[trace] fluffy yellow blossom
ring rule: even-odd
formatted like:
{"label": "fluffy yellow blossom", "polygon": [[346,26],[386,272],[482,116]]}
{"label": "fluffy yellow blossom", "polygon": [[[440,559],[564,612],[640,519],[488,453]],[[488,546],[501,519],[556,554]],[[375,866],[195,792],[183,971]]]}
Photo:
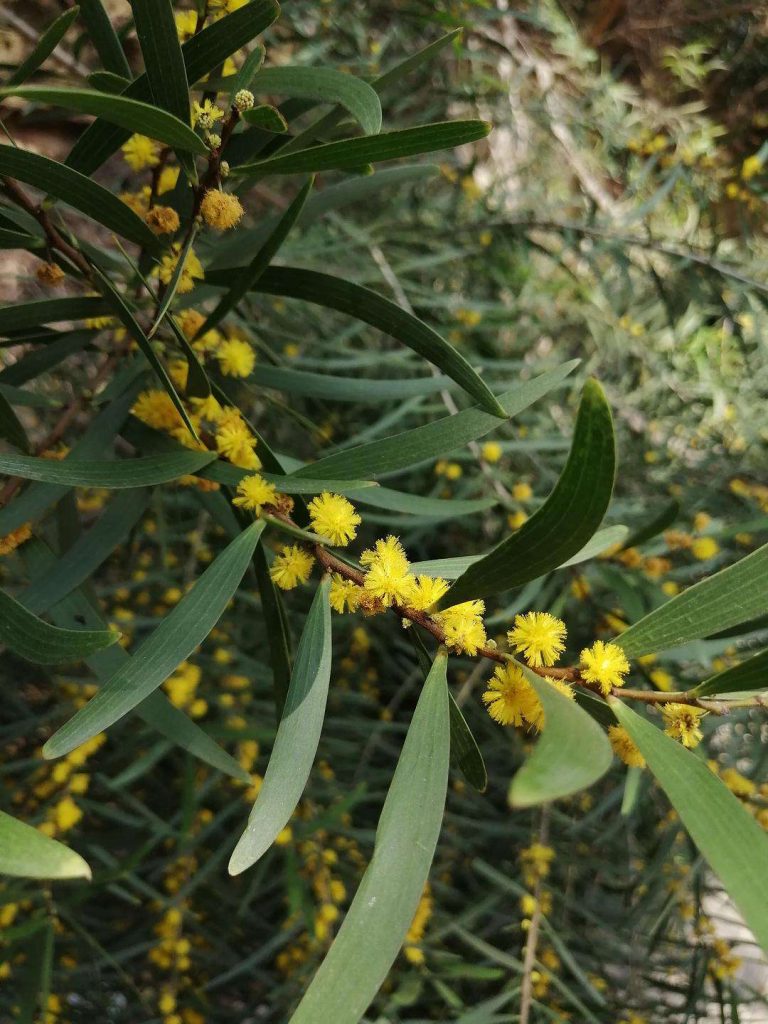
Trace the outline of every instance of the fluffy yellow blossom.
{"label": "fluffy yellow blossom", "polygon": [[237,485],[237,495],[233,500],[234,505],[253,511],[259,515],[265,505],[275,505],[278,499],[278,494],[274,485],[268,482],[257,474],[244,477]]}
{"label": "fluffy yellow blossom", "polygon": [[501,445],[497,442],[492,441],[484,443],[481,450],[482,456],[487,462],[494,463],[498,462],[502,458],[503,452]]}
{"label": "fluffy yellow blossom", "polygon": [[140,393],[132,409],[132,414],[149,426],[155,429],[170,431],[183,426],[183,420],[167,392],[161,389],[149,389]]}
{"label": "fluffy yellow blossom", "polygon": [[298,545],[284,547],[276,557],[270,570],[270,576],[277,586],[285,590],[292,589],[308,580],[314,564],[314,558],[306,549]]}
{"label": "fluffy yellow blossom", "polygon": [[177,183],[180,171],[179,167],[164,166],[158,178],[157,191],[158,195],[162,195],[165,193],[174,189]]}
{"label": "fluffy yellow blossom", "polygon": [[327,492],[323,492],[318,496],[312,499],[308,505],[308,509],[313,530],[337,546],[345,546],[357,535],[357,528],[362,520],[352,504],[345,497]]}
{"label": "fluffy yellow blossom", "polygon": [[480,647],[484,647],[487,637],[482,617],[485,607],[483,600],[472,600],[455,605],[435,614],[434,618],[444,629],[446,645],[454,650],[474,656]]}
{"label": "fluffy yellow blossom", "polygon": [[215,437],[218,452],[228,458],[232,463],[241,467],[255,470],[261,468],[261,463],[254,450],[257,442],[249,430],[246,424],[239,420],[232,419],[222,425],[221,421]]}
{"label": "fluffy yellow blossom", "polygon": [[222,373],[228,376],[246,378],[252,373],[256,360],[255,352],[248,342],[238,338],[231,338],[222,342],[217,348],[216,355]]}
{"label": "fluffy yellow blossom", "polygon": [[535,692],[525,678],[521,667],[513,662],[496,665],[494,673],[482,698],[491,717],[500,724],[519,726],[532,724],[539,714],[540,704]]}
{"label": "fluffy yellow blossom", "polygon": [[424,954],[417,944],[422,940],[428,923],[433,913],[433,903],[429,883],[427,883],[421,897],[414,917],[406,936],[403,948],[403,953],[410,963],[417,965],[424,963]]}
{"label": "fluffy yellow blossom", "polygon": [[691,552],[696,559],[704,561],[713,557],[719,552],[719,546],[717,542],[712,536],[694,538],[691,544]]}
{"label": "fluffy yellow blossom", "polygon": [[750,779],[746,777],[733,768],[727,768],[721,772],[721,779],[731,791],[737,796],[745,798],[752,797],[756,792],[757,788],[755,783]]}
{"label": "fluffy yellow blossom", "polygon": [[[193,290],[196,281],[205,279],[202,264],[191,246],[187,253],[177,290],[179,294],[185,294]],[[162,256],[160,264],[153,269],[152,274],[157,277],[162,283],[167,285],[171,282],[179,260],[181,252],[181,245],[177,243],[171,247],[170,251]]]}
{"label": "fluffy yellow blossom", "polygon": [[121,148],[124,159],[133,170],[138,171],[155,166],[159,163],[160,146],[157,142],[141,134],[133,134]]}
{"label": "fluffy yellow blossom", "polygon": [[155,234],[159,235],[173,233],[177,231],[180,225],[178,213],[171,207],[159,205],[151,208],[146,214],[144,218],[151,231]]}
{"label": "fluffy yellow blossom", "polygon": [[36,278],[40,284],[50,287],[55,287],[62,283],[65,277],[64,271],[55,263],[47,262],[39,263],[36,269]]}
{"label": "fluffy yellow blossom", "polygon": [[363,551],[359,561],[367,569],[364,580],[364,588],[369,595],[380,600],[384,606],[388,607],[395,603],[407,605],[416,586],[415,580],[410,571],[410,563],[398,538],[390,535],[386,538],[377,540],[373,548]]}
{"label": "fluffy yellow blossom", "polygon": [[614,725],[608,728],[608,737],[615,755],[628,766],[644,768],[646,763],[645,759],[628,733],[622,726]]}
{"label": "fluffy yellow blossom", "polygon": [[6,555],[12,552],[32,536],[31,523],[25,523],[0,538],[0,556]]}
{"label": "fluffy yellow blossom", "polygon": [[347,580],[337,573],[331,575],[330,598],[330,605],[333,610],[341,614],[347,611],[354,612],[358,607],[361,594],[361,588],[351,580]]}
{"label": "fluffy yellow blossom", "polygon": [[742,179],[746,181],[750,180],[762,171],[763,164],[763,160],[758,154],[754,154],[744,159],[742,163],[741,172]]}
{"label": "fluffy yellow blossom", "polygon": [[65,832],[71,829],[80,821],[83,815],[80,808],[70,796],[65,796],[56,804],[52,810],[52,819],[58,831]]}
{"label": "fluffy yellow blossom", "polygon": [[554,665],[565,648],[566,627],[561,620],[546,612],[530,612],[515,617],[514,628],[507,633],[509,643],[517,652],[522,653],[528,663],[532,666],[537,667]]}
{"label": "fluffy yellow blossom", "polygon": [[191,38],[195,32],[197,24],[197,13],[194,11],[178,11],[174,14],[176,26],[177,34],[180,41],[185,42]]}
{"label": "fluffy yellow blossom", "polygon": [[528,501],[532,498],[533,494],[531,486],[527,483],[521,482],[514,485],[512,489],[512,496],[517,501],[524,502]]}
{"label": "fluffy yellow blossom", "polygon": [[553,848],[538,842],[533,842],[530,847],[521,850],[520,857],[524,882],[527,888],[531,889],[535,888],[536,883],[548,877],[551,869],[551,865],[556,856]]}
{"label": "fluffy yellow blossom", "polygon": [[213,189],[206,192],[201,205],[201,213],[206,223],[211,227],[217,230],[228,230],[235,226],[240,220],[244,213],[242,205],[236,195]]}
{"label": "fluffy yellow blossom", "polygon": [[629,664],[622,649],[615,644],[596,641],[591,648],[583,649],[581,653],[581,674],[585,681],[599,685],[602,692],[607,696],[613,687],[620,687],[624,685],[624,676],[629,670]]}
{"label": "fluffy yellow blossom", "polygon": [[140,217],[144,217],[148,211],[151,194],[151,190],[149,186],[145,186],[137,192],[124,192],[119,195],[120,200],[124,203]]}
{"label": "fluffy yellow blossom", "polygon": [[427,611],[445,595],[449,588],[449,583],[442,578],[419,575],[416,580],[414,591],[409,601],[409,607],[418,611]]}
{"label": "fluffy yellow blossom", "polygon": [[701,718],[706,712],[702,709],[689,705],[672,702],[664,705],[662,711],[665,723],[665,733],[671,737],[678,740],[688,749],[696,747],[703,737],[699,724]]}

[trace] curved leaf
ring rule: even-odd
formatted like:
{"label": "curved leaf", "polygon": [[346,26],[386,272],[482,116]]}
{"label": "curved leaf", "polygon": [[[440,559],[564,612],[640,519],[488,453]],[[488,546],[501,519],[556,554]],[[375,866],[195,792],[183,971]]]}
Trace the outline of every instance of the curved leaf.
{"label": "curved leaf", "polygon": [[88,34],[105,70],[113,74],[130,80],[132,73],[118,36],[106,11],[101,0],[80,0],[79,4],[82,18],[85,24]]}
{"label": "curved leaf", "polygon": [[56,460],[10,453],[0,453],[0,473],[25,479],[65,485],[72,487],[101,487],[109,489],[125,489],[164,483],[195,472],[216,459],[216,454],[211,452],[187,451],[133,459],[94,461],[79,461],[75,459]]}
{"label": "curved leaf", "polygon": [[54,160],[4,144],[0,149],[0,175],[6,175],[51,194],[66,205],[84,214],[103,226],[154,253],[159,252],[160,244],[158,239],[135,213],[112,192],[75,170]]}
{"label": "curved leaf", "polygon": [[377,94],[369,84],[353,75],[328,68],[318,68],[281,66],[263,69],[256,74],[249,87],[254,94],[272,93],[294,98],[310,98],[321,102],[341,105],[356,119],[367,135],[376,134],[381,130],[382,116],[381,105]]}
{"label": "curved leaf", "polygon": [[75,6],[58,16],[45,30],[30,54],[11,74],[7,81],[8,86],[19,84],[27,79],[39,68],[58,45],[80,12],[79,7]]}
{"label": "curved leaf", "polygon": [[43,621],[4,591],[0,591],[0,642],[28,661],[38,664],[59,664],[81,660],[96,651],[116,643],[120,636],[118,632],[110,630],[63,629]]}
{"label": "curved leaf", "polygon": [[617,698],[610,698],[609,702],[617,718],[645,757],[648,767],[658,781],[694,842],[719,878],[763,950],[768,951],[768,837],[729,789],[707,766],[706,762],[668,736]]}
{"label": "curved leaf", "polygon": [[487,773],[482,754],[469,726],[461,710],[449,690],[450,736],[451,757],[456,763],[471,786],[480,792],[485,791],[487,784]]}
{"label": "curved leaf", "polygon": [[[369,289],[345,280],[315,271],[291,267],[269,267],[261,276],[252,289],[257,292],[299,299],[344,313],[375,327],[400,341],[439,368],[482,405],[489,412],[498,417],[506,415],[500,408],[491,391],[460,353],[429,326],[390,300]],[[232,272],[219,270],[206,275],[206,284],[228,287]]]}
{"label": "curved leaf", "polygon": [[264,526],[264,522],[255,522],[241,533],[208,567],[192,588],[170,612],[123,666],[118,669],[93,698],[48,740],[43,749],[43,754],[47,759],[61,756],[116,722],[151,694],[205,638],[218,621],[244,575]]}
{"label": "curved leaf", "polygon": [[590,786],[609,769],[612,759],[612,751],[604,731],[576,702],[564,696],[554,687],[519,662],[527,681],[535,690],[544,710],[546,722],[532,754],[513,778],[509,791],[509,801],[512,807],[529,807],[564,797]]}
{"label": "curved leaf", "polygon": [[122,127],[133,133],[140,133],[172,147],[205,156],[208,150],[204,142],[190,127],[188,121],[184,122],[167,111],[143,102],[120,95],[114,95],[92,90],[73,88],[56,88],[40,86],[28,86],[19,88],[0,88],[0,96],[12,95],[34,102],[46,103],[97,116]]}
{"label": "curved leaf", "polygon": [[283,392],[312,398],[342,402],[371,404],[381,402],[402,401],[413,396],[432,395],[456,386],[451,379],[443,375],[388,379],[335,376],[323,373],[314,373],[258,363],[250,377],[256,384]]}
{"label": "curved leaf", "polygon": [[768,605],[768,543],[743,559],[694,585],[656,609],[630,627],[615,640],[628,657],[635,657],[674,647],[730,628],[763,613]]}
{"label": "curved leaf", "polygon": [[[364,475],[375,479],[382,475],[440,457],[469,442],[483,436],[500,425],[498,417],[477,406],[402,433],[343,451],[307,465],[292,475],[297,478],[308,477],[319,479],[326,477],[342,478]],[[495,398],[506,419],[515,415],[532,404],[559,384],[578,364],[574,361],[547,372]]]}
{"label": "curved leaf", "polygon": [[768,650],[764,650],[741,663],[724,670],[701,683],[692,691],[696,696],[717,695],[747,691],[768,690]]}
{"label": "curved leaf", "polygon": [[81,856],[58,841],[44,835],[36,829],[0,811],[0,875],[51,880],[78,878],[91,879],[91,868]]}
{"label": "curved leaf", "polygon": [[271,157],[254,163],[240,165],[232,170],[233,176],[252,178],[277,173],[304,173],[328,170],[356,170],[369,164],[448,149],[476,141],[487,136],[492,128],[488,123],[480,120],[468,120],[422,125],[400,130],[336,141]]}
{"label": "curved leaf", "polygon": [[446,797],[450,746],[450,733],[445,654],[438,655],[423,687],[378,824],[373,856],[334,942],[290,1020],[290,1024],[317,1024],[332,1021],[336,1024],[358,1024],[384,980],[403,943],[424,890],[439,835]]}
{"label": "curved leaf", "polygon": [[558,567],[584,548],[596,532],[609,504],[616,471],[615,438],[610,410],[600,385],[591,379],[585,384],[568,460],[554,489],[542,507],[516,532],[467,569],[441,601],[443,607],[472,599],[493,595],[525,583]]}
{"label": "curved leaf", "polygon": [[317,750],[325,714],[332,658],[330,603],[330,579],[325,579],[317,589],[300,641],[277,734],[261,788],[247,825],[236,846],[229,861],[229,874],[237,875],[249,868],[265,853],[288,822],[300,799],[307,782]]}

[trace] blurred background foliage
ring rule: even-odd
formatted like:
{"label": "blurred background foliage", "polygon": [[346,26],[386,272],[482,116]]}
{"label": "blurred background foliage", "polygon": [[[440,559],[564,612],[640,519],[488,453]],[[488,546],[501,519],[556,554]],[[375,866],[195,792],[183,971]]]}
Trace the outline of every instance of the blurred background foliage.
{"label": "blurred background foliage", "polygon": [[[618,425],[621,466],[610,520],[640,531],[663,514],[663,528],[639,545],[534,582],[488,618],[500,634],[516,612],[535,606],[565,618],[571,656],[596,635],[608,637],[682,588],[764,543],[768,532],[765,186],[767,3],[657,2],[379,2],[291,0],[265,39],[271,63],[328,65],[372,78],[447,31],[463,26],[460,38],[383,95],[386,127],[478,115],[496,126],[489,139],[332,211],[287,241],[283,260],[349,277],[414,307],[499,387],[575,357],[582,361],[574,377],[479,446],[385,481],[408,493],[460,499],[494,495],[499,504],[481,514],[449,519],[364,510],[364,532],[397,532],[413,559],[483,551],[537,508],[552,488],[567,453],[580,383],[593,372],[605,386]],[[5,655],[0,782],[3,807],[73,844],[95,868],[95,883],[46,886],[10,880],[0,890],[0,1017],[33,1020],[40,991],[47,999],[46,1024],[100,1020],[122,1024],[284,1021],[328,946],[370,855],[378,812],[423,679],[407,637],[377,620],[336,619],[334,678],[318,764],[292,824],[252,873],[231,880],[224,870],[274,739],[274,713],[258,598],[241,589],[220,625],[164,689],[254,773],[251,786],[225,780],[132,718],[61,762],[42,762],[40,742],[96,689],[87,671],[50,673]],[[509,811],[505,792],[531,738],[492,723],[479,701],[487,671],[453,660],[453,689],[484,754],[490,782],[481,794],[452,772],[446,819],[430,881],[406,947],[366,1020],[380,1024],[439,1020],[483,1024],[517,1021],[526,934],[537,898],[544,912],[533,971],[532,1021],[617,1022],[766,1021],[766,978],[759,955],[653,782],[619,764],[593,789],[543,811]],[[174,605],[221,541],[194,492],[180,487],[154,491],[149,508],[93,581],[93,592],[132,647]],[[262,366],[357,377],[409,379],[425,372],[418,359],[371,329],[317,308],[251,297],[246,317]],[[273,447],[306,459],[432,420],[454,407],[450,393],[360,403],[339,392],[315,396],[262,384],[237,386],[242,406],[256,411]],[[746,711],[704,722],[707,752],[734,792],[766,818],[765,720]],[[766,642],[768,617],[746,634],[701,640],[641,666],[658,689],[679,689],[733,663]],[[11,55],[58,10],[54,4],[30,1],[1,13],[2,44]],[[9,101],[3,116],[17,138],[75,140],[78,120],[51,123]],[[37,380],[38,394],[58,405],[89,381],[87,358],[76,354]],[[31,264],[2,257],[11,297],[42,297]],[[137,188],[137,177],[118,156],[100,174],[119,191]],[[19,351],[2,349],[0,380],[12,387],[25,381]],[[267,205],[288,203],[271,181],[248,210],[254,224]],[[80,491],[76,503],[85,516],[99,513],[108,494]],[[67,52],[86,68],[94,57],[84,41]],[[309,607],[309,593],[290,595],[293,614]],[[66,82],[68,66],[52,62],[47,77]],[[29,408],[24,419],[32,432],[45,415]]]}

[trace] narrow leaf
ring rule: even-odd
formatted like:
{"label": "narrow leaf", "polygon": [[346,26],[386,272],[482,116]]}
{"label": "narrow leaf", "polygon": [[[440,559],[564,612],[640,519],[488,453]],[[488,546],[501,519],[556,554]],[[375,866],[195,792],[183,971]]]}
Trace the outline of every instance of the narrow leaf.
{"label": "narrow leaf", "polygon": [[692,692],[697,696],[716,695],[739,692],[762,690],[768,690],[768,650],[764,650],[739,664],[724,670],[701,683]]}
{"label": "narrow leaf", "polygon": [[29,442],[25,431],[5,393],[0,390],[0,439],[6,440],[26,453],[29,449]]}
{"label": "narrow leaf", "polygon": [[78,878],[91,879],[90,867],[81,856],[61,843],[44,835],[36,829],[0,811],[0,875],[51,880]]}
{"label": "narrow leaf", "polygon": [[149,85],[155,104],[172,114],[185,124],[189,123],[190,116],[189,97],[189,87],[186,68],[177,32],[171,0],[131,0],[131,4],[136,31],[144,60]]}
{"label": "narrow leaf", "polygon": [[610,410],[600,385],[592,379],[585,384],[568,460],[554,489],[542,507],[517,531],[477,562],[473,563],[451,588],[441,603],[443,607],[468,600],[496,594],[527,582],[560,566],[583,548],[596,532],[608,507],[613,487],[616,468],[615,440]]}
{"label": "narrow leaf", "polygon": [[81,660],[96,651],[113,644],[121,637],[118,632],[110,630],[63,629],[49,624],[36,616],[4,591],[0,591],[0,642],[28,661],[38,664],[60,664]]}
{"label": "narrow leaf", "polygon": [[241,177],[252,178],[278,173],[305,173],[329,170],[355,170],[368,164],[438,151],[477,141],[487,136],[492,128],[488,123],[480,120],[468,120],[422,125],[396,131],[336,141],[276,156],[234,168],[232,174]]}
{"label": "narrow leaf", "polygon": [[100,117],[133,133],[140,133],[175,148],[201,155],[207,154],[208,150],[203,141],[189,126],[189,116],[184,122],[161,108],[128,97],[91,90],[75,88],[57,88],[38,86],[29,86],[18,88],[0,88],[0,96],[12,95],[34,102],[54,105]]}
{"label": "narrow leaf", "polygon": [[623,546],[627,548],[642,544],[656,536],[673,524],[680,512],[680,503],[673,500],[664,507],[658,515],[654,517],[644,525],[637,528],[625,539]]}
{"label": "narrow leaf", "polygon": [[11,74],[7,81],[8,86],[20,84],[29,78],[44,62],[55,49],[79,14],[79,7],[75,6],[58,16],[45,30],[30,54]]}
{"label": "narrow leaf", "polygon": [[747,925],[764,951],[768,952],[768,837],[729,789],[707,766],[706,762],[665,734],[618,699],[610,697],[610,703],[619,722],[627,730],[697,846],[742,914]]}
{"label": "narrow leaf", "polygon": [[135,213],[112,192],[72,168],[43,156],[6,145],[0,147],[0,174],[11,177],[49,193],[68,206],[79,211],[103,226],[152,252],[159,251],[158,239]]}
{"label": "narrow leaf", "polygon": [[256,862],[273,843],[276,837],[288,822],[300,799],[307,782],[317,750],[324,718],[330,677],[331,659],[330,579],[325,579],[317,589],[300,641],[282,716],[262,785],[245,830],[238,841],[229,863],[230,875],[240,874]]}
{"label": "narrow leaf", "polygon": [[11,332],[25,330],[47,324],[103,316],[111,311],[102,296],[83,296],[57,299],[47,299],[21,304],[16,304],[0,307],[0,333],[5,334]]}
{"label": "narrow leaf", "polygon": [[567,796],[592,785],[609,769],[612,759],[612,750],[603,730],[576,702],[559,693],[556,688],[520,663],[527,682],[534,688],[545,712],[545,724],[532,754],[513,778],[509,791],[510,806],[517,808],[534,806]]}
{"label": "narrow leaf", "polygon": [[56,460],[10,453],[0,453],[0,474],[73,487],[101,487],[109,489],[123,489],[154,485],[171,481],[181,476],[193,473],[216,459],[215,453],[200,451],[185,451],[167,455],[151,456],[144,458],[96,461],[81,461],[74,459]]}
{"label": "narrow leaf", "polygon": [[[315,271],[289,267],[268,268],[253,287],[256,292],[295,298],[345,313],[374,327],[396,338],[443,371],[494,416],[505,416],[492,393],[462,355],[429,326],[390,300],[369,289],[345,280]],[[206,277],[206,284],[228,287],[231,271],[210,272]]]}
{"label": "narrow leaf", "polygon": [[130,80],[132,73],[121,44],[110,18],[105,9],[101,0],[80,0],[81,15],[92,43],[106,71]]}
{"label": "narrow leaf", "polygon": [[382,113],[379,98],[374,89],[367,83],[353,75],[328,68],[317,68],[281,66],[263,69],[253,78],[250,88],[254,94],[277,94],[289,97],[314,99],[321,103],[339,104],[352,114],[367,135],[375,134],[381,131]]}
{"label": "narrow leaf", "polygon": [[438,655],[422,690],[379,821],[373,855],[335,940],[292,1017],[289,1024],[316,1024],[327,1021],[336,1024],[358,1024],[384,981],[404,941],[425,886],[440,831],[446,795],[450,747],[449,707],[447,698],[446,655]]}
{"label": "narrow leaf", "polygon": [[635,657],[671,648],[730,628],[763,613],[768,605],[768,543],[743,559],[694,585],[656,609],[626,630],[614,642],[621,646],[627,656]]}
{"label": "narrow leaf", "polygon": [[264,522],[256,522],[246,529],[213,561],[190,590],[135,652],[129,661],[116,672],[87,704],[74,715],[44,746],[43,753],[46,758],[60,757],[116,722],[152,693],[205,638],[218,621],[242,579],[264,526]]}
{"label": "narrow leaf", "polygon": [[471,786],[480,792],[485,791],[487,784],[487,772],[481,751],[458,705],[449,691],[450,731],[450,743],[451,757],[456,763]]}

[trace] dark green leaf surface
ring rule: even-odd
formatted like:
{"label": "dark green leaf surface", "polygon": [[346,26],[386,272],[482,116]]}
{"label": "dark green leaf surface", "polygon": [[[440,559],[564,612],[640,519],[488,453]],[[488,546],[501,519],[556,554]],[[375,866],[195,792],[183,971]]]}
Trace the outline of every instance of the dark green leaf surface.
{"label": "dark green leaf surface", "polygon": [[544,710],[546,718],[542,733],[532,753],[514,777],[509,790],[509,802],[512,807],[518,808],[534,806],[567,796],[592,785],[609,769],[612,759],[612,751],[604,731],[576,702],[563,696],[555,687],[518,662],[530,686],[534,688]]}
{"label": "dark green leaf surface", "polygon": [[106,71],[128,79],[132,78],[132,73],[121,44],[110,18],[103,5],[102,0],[80,0],[80,11],[91,41],[98,54],[103,66]]}
{"label": "dark green leaf surface", "polygon": [[487,787],[487,772],[481,751],[457,703],[449,690],[450,734],[450,743],[451,757],[456,763],[471,786],[482,793]]}
{"label": "dark green leaf surface", "polygon": [[241,300],[256,283],[275,257],[297,220],[313,186],[314,180],[311,176],[279,219],[275,227],[249,265],[237,274],[230,288],[216,306],[198,332],[198,336],[202,336],[215,327]]}
{"label": "dark green leaf surface", "polygon": [[7,85],[15,85],[20,84],[26,80],[39,68],[58,45],[80,12],[79,7],[75,6],[58,16],[45,30],[30,54],[11,74],[7,80]]}
{"label": "dark green leaf surface", "polygon": [[628,657],[635,657],[675,647],[743,623],[763,613],[768,605],[768,545],[764,545],[737,563],[692,586],[650,613],[623,633],[614,642],[620,646]]}
{"label": "dark green leaf surface", "polygon": [[113,644],[119,639],[120,634],[110,630],[73,630],[56,627],[40,619],[4,591],[0,591],[0,642],[28,661],[38,664],[60,664],[81,660],[96,651]]}
{"label": "dark green leaf surface", "polygon": [[468,120],[422,125],[396,131],[342,140],[274,156],[258,162],[241,165],[232,171],[239,177],[254,178],[276,173],[305,173],[329,170],[356,170],[369,164],[448,149],[482,139],[489,134],[491,127],[486,121]]}
{"label": "dark green leaf surface", "polygon": [[[501,425],[500,419],[477,406],[454,415],[440,419],[394,436],[375,441],[328,456],[297,471],[293,476],[320,479],[325,477],[341,479],[364,476],[375,479],[385,474],[440,457],[471,441],[481,437]],[[538,400],[563,381],[575,367],[578,361],[572,361],[545,373],[497,397],[497,401],[505,417],[512,417]]]}
{"label": "dark green leaf surface", "polygon": [[124,489],[166,483],[186,474],[194,473],[215,459],[215,453],[209,452],[186,451],[167,455],[160,455],[134,459],[93,461],[71,459],[59,460],[8,453],[0,453],[0,474],[73,487],[101,487],[111,489]]}
{"label": "dark green leaf surface", "polygon": [[666,794],[692,839],[721,881],[762,949],[768,951],[768,836],[721,780],[708,768],[705,760],[696,756],[616,698],[610,698],[610,703],[620,723],[627,731],[644,756],[649,768]]}
{"label": "dark green leaf surface", "polygon": [[542,507],[517,531],[469,568],[456,582],[441,602],[443,607],[468,600],[496,594],[525,583],[560,566],[584,547],[597,531],[609,504],[616,471],[615,438],[610,410],[600,385],[591,379],[584,387],[569,457],[556,486]]}
{"label": "dark green leaf surface", "polygon": [[642,544],[653,538],[673,524],[680,512],[680,504],[674,499],[663,508],[661,512],[650,520],[647,524],[636,529],[625,539],[623,546],[627,548]]}
{"label": "dark green leaf surface", "polygon": [[273,843],[277,835],[287,824],[303,793],[315,758],[324,719],[330,678],[331,656],[330,580],[326,579],[318,587],[300,640],[282,715],[262,785],[245,830],[238,841],[229,863],[230,875],[240,874],[256,862]]}
{"label": "dark green leaf surface", "polygon": [[287,122],[278,109],[268,104],[261,104],[244,112],[241,117],[247,124],[275,134],[281,134],[289,131]]}
{"label": "dark green leaf surface", "polygon": [[[248,4],[233,13],[210,24],[181,47],[188,81],[192,84],[212,71],[235,51],[244,46],[274,21],[280,10],[275,0],[252,0]],[[98,119],[80,137],[67,158],[66,164],[86,174],[90,174],[102,165],[129,137],[129,132]],[[124,95],[150,103],[153,98],[147,75],[143,74],[133,81]]]}
{"label": "dark green leaf surface", "polygon": [[281,66],[263,69],[253,78],[250,88],[255,95],[272,94],[301,98],[310,98],[322,103],[339,104],[352,114],[367,135],[380,133],[382,120],[381,105],[377,94],[371,86],[355,76],[328,68],[318,68]]}
{"label": "dark green leaf surface", "polygon": [[81,856],[61,843],[44,835],[36,829],[0,811],[0,875],[51,880],[79,878],[91,879],[91,869]]}
{"label": "dark green leaf surface", "polygon": [[333,944],[291,1018],[289,1024],[318,1024],[322,1021],[337,1024],[358,1024],[383,982],[404,941],[425,886],[440,831],[446,796],[450,747],[450,729],[445,654],[438,655],[422,691],[379,819],[373,856]]}
{"label": "dark green leaf surface", "polygon": [[[344,313],[371,325],[399,340],[439,368],[495,416],[504,415],[490,390],[465,359],[432,328],[388,299],[371,290],[342,279],[314,271],[290,267],[267,268],[253,288],[258,292],[299,299]],[[217,271],[206,275],[206,283],[223,287],[228,286],[232,272]]]}
{"label": "dark green leaf surface", "polygon": [[143,102],[120,95],[112,95],[92,90],[71,88],[54,88],[39,86],[29,86],[20,88],[0,88],[0,96],[13,95],[29,101],[58,106],[99,117],[133,132],[142,134],[175,148],[202,155],[207,154],[208,150],[203,141],[189,126],[188,119],[184,122],[164,110]]}
{"label": "dark green leaf surface", "polygon": [[193,587],[161,622],[124,665],[100,689],[96,695],[46,743],[43,753],[46,758],[61,757],[89,738],[112,725],[157,689],[163,682],[208,634],[218,621],[244,575],[264,526],[264,522],[258,522],[245,529],[212,563],[199,578]]}
{"label": "dark green leaf surface", "polygon": [[46,299],[22,304],[0,307],[0,333],[5,334],[9,332],[24,330],[46,324],[104,316],[111,312],[110,308],[101,296],[81,296],[57,299]]}
{"label": "dark green leaf surface", "polygon": [[170,0],[131,0],[134,22],[145,65],[145,70],[155,105],[169,112],[186,125],[190,118],[189,87],[186,68],[180,45],[174,17],[173,7]]}
{"label": "dark green leaf surface", "polygon": [[4,392],[0,390],[0,439],[4,440],[25,452],[29,450],[29,442],[25,430],[14,411]]}
{"label": "dark green leaf surface", "polygon": [[768,650],[761,652],[741,663],[724,670],[708,679],[695,688],[693,692],[696,696],[717,695],[747,691],[768,690]]}
{"label": "dark green leaf surface", "polygon": [[454,381],[444,375],[386,380],[380,379],[336,376],[322,373],[314,373],[263,364],[257,364],[250,379],[262,386],[287,393],[324,400],[370,404],[382,402],[399,402],[414,396],[431,395],[455,387]]}
{"label": "dark green leaf surface", "polygon": [[66,205],[82,213],[108,229],[152,252],[157,252],[159,248],[158,240],[143,221],[112,192],[72,168],[43,156],[6,145],[0,147],[0,175],[5,175],[37,188],[54,196]]}
{"label": "dark green leaf surface", "polygon": [[29,234],[5,229],[0,229],[0,249],[17,249],[30,250],[42,248],[45,244],[42,239],[33,236]]}

